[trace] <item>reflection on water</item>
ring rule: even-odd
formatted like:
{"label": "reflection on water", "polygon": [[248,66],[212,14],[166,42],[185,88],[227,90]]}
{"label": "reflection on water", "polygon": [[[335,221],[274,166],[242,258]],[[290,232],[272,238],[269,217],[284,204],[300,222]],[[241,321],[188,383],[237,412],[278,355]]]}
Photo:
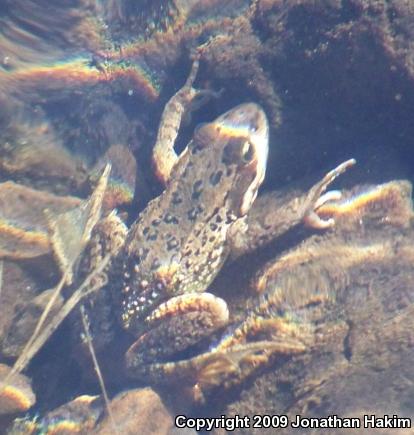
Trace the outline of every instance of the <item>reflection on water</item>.
{"label": "reflection on water", "polygon": [[[138,423],[150,433],[170,433],[176,413],[197,416],[273,414],[359,417],[364,414],[412,416],[412,294],[413,234],[412,230],[413,130],[411,115],[414,102],[411,27],[414,11],[402,0],[325,3],[266,0],[176,0],[56,1],[52,6],[43,0],[19,0],[0,4],[0,357],[4,378],[29,339],[61,275],[53,244],[53,229],[48,218],[74,210],[76,215],[94,190],[105,164],[112,163],[111,177],[103,201],[103,216],[116,209],[119,217],[130,226],[163,188],[154,175],[151,155],[162,111],[171,97],[183,86],[195,55],[201,58],[195,86],[219,96],[189,109],[179,120],[178,151],[185,148],[198,124],[208,122],[238,104],[251,100],[263,106],[270,122],[270,153],[264,186],[248,217],[237,220],[224,247],[233,253],[208,291],[225,300],[230,310],[228,325],[208,338],[163,359],[191,361],[180,369],[180,384],[162,383],[156,393],[143,382],[129,379],[124,370],[124,352],[134,339],[119,327],[108,296],[89,304],[99,314],[89,319],[116,426],[107,415],[89,353],[78,352],[85,332],[70,319],[59,328],[25,371],[0,389],[0,432],[17,433],[107,432],[136,433]],[[311,203],[321,219],[335,218],[336,226],[327,230],[305,228],[309,189],[322,174],[353,156],[358,165],[341,177],[333,188],[342,190],[343,196],[327,203]],[[173,341],[184,343],[188,337],[183,325],[198,313],[199,302],[158,311],[145,343],[165,335],[171,338],[160,350],[166,353]],[[171,170],[182,190],[175,192],[174,214],[185,216],[178,199],[197,190],[195,183],[187,183],[178,166]],[[85,258],[74,267],[78,287],[95,264]],[[109,240],[93,234],[93,250],[102,259]],[[190,253],[189,263],[203,254],[201,229]],[[68,245],[75,240],[75,219],[62,224]],[[168,287],[177,261],[176,256],[157,283]],[[210,148],[216,137],[209,129],[197,129],[211,141],[202,145]],[[63,304],[75,290],[66,285],[59,303]],[[253,252],[238,251],[249,236]],[[210,170],[208,157],[196,173]],[[226,159],[235,158],[235,139]],[[221,195],[217,183],[209,198]],[[183,234],[183,224],[169,236]],[[165,315],[168,322],[164,331],[160,326]],[[57,304],[47,322],[61,309]],[[191,152],[180,157],[191,161]],[[111,337],[111,346],[101,347]],[[92,320],[101,315],[98,326]],[[191,335],[198,335],[198,323]]]}

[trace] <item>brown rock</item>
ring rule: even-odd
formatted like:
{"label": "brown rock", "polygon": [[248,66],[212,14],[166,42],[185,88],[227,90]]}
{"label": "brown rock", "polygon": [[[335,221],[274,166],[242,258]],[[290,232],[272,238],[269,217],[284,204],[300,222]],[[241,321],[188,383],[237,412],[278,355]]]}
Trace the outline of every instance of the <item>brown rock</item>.
{"label": "brown rock", "polygon": [[0,287],[0,305],[1,309],[0,324],[0,340],[7,333],[13,318],[17,304],[24,304],[26,303],[36,296],[39,289],[32,275],[20,265],[9,261],[2,261],[2,277]]}
{"label": "brown rock", "polygon": [[[111,402],[111,410],[119,433],[126,435],[134,435],[138,433],[142,435],[167,435],[170,428],[173,428],[173,418],[162,402],[160,397],[149,387],[144,389],[137,389],[124,392],[115,397]],[[94,433],[98,435],[113,435],[114,431],[111,421],[107,416]]]}
{"label": "brown rock", "polygon": [[[352,212],[338,215],[337,227],[326,233],[312,236],[298,246],[268,265],[264,270],[266,292],[280,291],[281,305],[269,309],[269,316],[278,317],[279,306],[285,319],[292,318],[297,325],[307,326],[314,331],[314,342],[304,354],[277,358],[258,376],[243,385],[240,396],[216,409],[215,415],[287,415],[292,422],[298,414],[303,417],[327,417],[332,414],[349,417],[360,417],[368,410],[379,418],[386,414],[406,418],[413,418],[414,408],[411,398],[414,392],[411,380],[414,376],[412,361],[414,357],[413,291],[414,229],[412,218],[411,186],[403,182],[394,182],[380,187],[380,191],[367,190],[364,196],[355,195]],[[238,429],[235,433],[274,433],[275,429]],[[217,391],[213,398],[226,402],[232,395],[224,395]],[[292,427],[278,428],[278,433],[296,433]],[[373,193],[380,193],[379,197],[370,203]],[[313,303],[307,305],[303,303],[308,296]],[[361,426],[361,433],[371,433]],[[313,433],[321,433],[322,429],[315,428]],[[332,427],[330,433],[342,433],[334,431]]]}
{"label": "brown rock", "polygon": [[16,374],[11,377],[6,384],[2,383],[10,371],[10,367],[0,363],[0,415],[9,414],[13,414],[26,411],[35,403],[36,398],[32,390],[30,380],[25,376],[21,374]]}
{"label": "brown rock", "polygon": [[8,430],[8,435],[26,435],[40,433],[44,433],[50,435],[63,435],[86,434],[91,432],[103,411],[102,400],[97,396],[82,395],[48,413],[42,418],[29,418],[15,419],[12,425]]}
{"label": "brown rock", "polygon": [[[9,328],[3,340],[1,348],[2,354],[6,357],[11,358],[15,358],[19,356],[24,347],[31,337],[42,314],[55,290],[50,289],[43,292],[28,302],[18,304]],[[63,304],[63,297],[59,295],[45,320],[46,324],[56,315]]]}
{"label": "brown rock", "polygon": [[47,220],[44,212],[46,208],[50,215],[61,213],[74,208],[80,205],[81,200],[74,197],[64,197],[58,196],[42,191],[35,190],[12,182],[0,183],[0,257],[12,258],[13,259],[32,258],[49,253],[51,248],[49,240]]}

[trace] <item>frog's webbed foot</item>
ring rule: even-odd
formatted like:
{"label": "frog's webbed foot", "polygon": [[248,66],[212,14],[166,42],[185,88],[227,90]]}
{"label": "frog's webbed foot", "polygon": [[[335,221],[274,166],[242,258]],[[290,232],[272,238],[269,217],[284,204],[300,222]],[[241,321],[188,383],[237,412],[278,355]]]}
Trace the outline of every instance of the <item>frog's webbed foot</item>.
{"label": "frog's webbed foot", "polygon": [[150,378],[152,382],[165,382],[165,378],[176,373],[175,369],[179,362],[174,362],[173,355],[177,360],[177,354],[182,351],[199,342],[227,324],[229,315],[227,305],[224,300],[209,293],[189,293],[174,297],[162,304],[146,319],[145,326],[147,331],[128,349],[126,356],[126,363],[127,369],[131,376],[142,379]]}
{"label": "frog's webbed foot", "polygon": [[221,97],[224,91],[223,88],[218,91],[211,89],[194,89],[193,87],[194,95],[188,110],[184,113],[182,122],[186,125],[190,124],[192,117],[192,113],[196,111],[204,105],[211,99],[217,99]]}
{"label": "frog's webbed foot", "polygon": [[[259,367],[268,363],[271,355],[283,355],[287,356],[303,352],[307,349],[305,344],[300,338],[284,336],[285,337],[270,337],[262,340],[238,344],[233,344],[230,348],[220,346],[205,357],[205,362],[199,365],[203,368],[199,371],[199,376],[198,383],[206,385],[217,385],[223,382],[229,385],[240,381],[248,376]],[[220,365],[210,363],[216,361],[222,360]]]}
{"label": "frog's webbed foot", "polygon": [[338,166],[326,174],[320,182],[313,186],[306,197],[303,216],[303,220],[306,225],[312,228],[321,229],[331,228],[335,224],[334,219],[321,219],[317,213],[318,209],[324,204],[330,201],[336,201],[340,199],[342,195],[340,191],[329,191],[324,193],[329,185],[340,175],[356,163],[355,159],[349,159]]}
{"label": "frog's webbed foot", "polygon": [[200,393],[205,393],[218,386],[226,388],[239,384],[259,368],[267,365],[273,355],[283,355],[287,356],[303,352],[305,349],[304,345],[299,340],[282,338],[276,339],[266,340],[234,345],[232,347],[224,349],[215,349],[209,352],[204,353],[186,361],[180,361],[181,367],[176,367],[176,369],[186,370],[192,376],[188,379],[194,379],[194,388]]}

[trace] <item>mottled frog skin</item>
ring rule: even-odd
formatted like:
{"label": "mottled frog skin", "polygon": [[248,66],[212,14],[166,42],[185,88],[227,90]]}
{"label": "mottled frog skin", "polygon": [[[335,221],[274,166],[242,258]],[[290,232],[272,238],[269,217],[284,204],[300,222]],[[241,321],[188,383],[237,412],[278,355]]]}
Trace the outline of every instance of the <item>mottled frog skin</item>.
{"label": "mottled frog skin", "polygon": [[166,300],[178,295],[202,292],[207,288],[220,269],[227,255],[226,240],[229,227],[249,210],[257,194],[257,190],[264,178],[268,148],[268,125],[264,112],[256,104],[245,104],[231,110],[211,123],[199,127],[185,153],[176,164],[165,191],[150,203],[130,229],[124,247],[119,255],[115,272],[120,284],[116,291],[121,295],[122,321],[126,328],[139,330],[143,320],[153,309]]}

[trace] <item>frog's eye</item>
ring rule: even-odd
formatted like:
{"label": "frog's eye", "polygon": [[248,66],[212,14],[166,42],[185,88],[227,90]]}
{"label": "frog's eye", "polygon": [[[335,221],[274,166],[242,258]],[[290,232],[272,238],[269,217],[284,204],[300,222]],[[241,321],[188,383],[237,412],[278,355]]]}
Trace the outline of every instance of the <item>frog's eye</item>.
{"label": "frog's eye", "polygon": [[252,144],[248,141],[247,141],[243,144],[242,151],[242,157],[244,162],[247,163],[251,162],[254,156],[254,148]]}

